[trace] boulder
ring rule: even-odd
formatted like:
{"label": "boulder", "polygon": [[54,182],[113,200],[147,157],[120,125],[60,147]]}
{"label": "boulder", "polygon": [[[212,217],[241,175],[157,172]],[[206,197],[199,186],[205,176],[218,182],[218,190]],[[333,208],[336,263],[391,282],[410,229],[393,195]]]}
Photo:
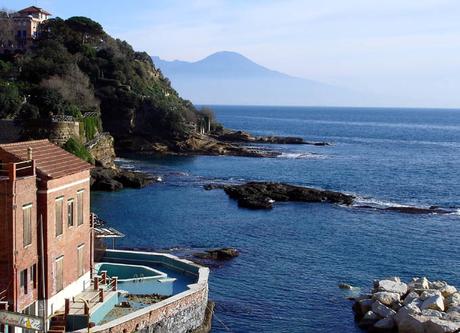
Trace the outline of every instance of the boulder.
{"label": "boulder", "polygon": [[424,301],[429,298],[433,296],[440,295],[438,296],[442,295],[441,291],[432,289],[428,289],[430,290],[426,290],[421,293],[420,298],[423,302]]}
{"label": "boulder", "polygon": [[358,324],[359,327],[365,329],[372,327],[376,322],[380,320],[380,318],[377,314],[372,311],[367,311],[369,312],[366,312]]}
{"label": "boulder", "polygon": [[460,306],[460,293],[458,292],[455,293],[449,296],[445,299],[445,305],[447,309],[450,309],[452,307],[456,306]]}
{"label": "boulder", "polygon": [[383,304],[389,306],[400,301],[400,296],[398,293],[388,292],[378,292],[373,294],[372,299],[380,301]]}
{"label": "boulder", "polygon": [[426,309],[421,311],[423,316],[432,317],[442,318],[445,317],[445,314],[442,312],[435,310],[430,309]]}
{"label": "boulder", "polygon": [[380,291],[395,293],[399,294],[401,296],[406,294],[408,290],[408,286],[405,283],[401,282],[397,282],[389,280],[380,280],[378,283],[377,290]]}
{"label": "boulder", "polygon": [[457,332],[460,328],[460,322],[455,322],[441,319],[437,318],[430,318],[430,319],[424,322],[423,325],[425,332],[434,333],[452,333]]}
{"label": "boulder", "polygon": [[426,332],[424,328],[424,324],[427,320],[427,318],[422,316],[414,315],[409,315],[403,318],[403,320],[399,322],[398,327],[398,332],[401,333],[426,333]]}
{"label": "boulder", "polygon": [[417,292],[411,291],[405,298],[403,302],[404,305],[406,305],[413,302],[415,300],[419,298],[419,296]]}
{"label": "boulder", "polygon": [[414,278],[408,285],[409,289],[412,290],[419,289],[423,290],[425,289],[429,289],[429,282],[427,278],[425,277],[421,277],[423,278]]}
{"label": "boulder", "polygon": [[454,305],[456,306],[452,306],[447,309],[447,313],[455,312],[459,312],[460,314],[460,305]]}
{"label": "boulder", "polygon": [[394,318],[399,327],[399,323],[406,319],[409,315],[417,315],[421,314],[421,310],[413,303],[409,303],[411,304],[406,305],[400,309],[397,313]]}
{"label": "boulder", "polygon": [[404,306],[401,302],[397,302],[393,303],[390,307],[392,309],[397,312],[398,311]]}
{"label": "boulder", "polygon": [[454,286],[448,285],[440,289],[441,292],[444,297],[448,297],[456,293],[457,291],[457,290]]}
{"label": "boulder", "polygon": [[383,304],[379,301],[375,301],[372,305],[371,310],[378,315],[383,318],[387,318],[388,317],[393,316],[397,313],[396,312]]}
{"label": "boulder", "polygon": [[201,259],[224,260],[229,260],[238,256],[239,256],[239,252],[237,249],[233,248],[219,248],[221,249],[216,249],[208,250],[202,253],[194,253],[193,256]]}
{"label": "boulder", "polygon": [[459,311],[450,311],[445,315],[445,319],[450,321],[459,322],[460,322],[460,308]]}
{"label": "boulder", "polygon": [[392,330],[395,326],[395,322],[393,317],[391,315],[390,317],[384,318],[378,321],[374,324],[374,328],[385,331],[388,330]]}
{"label": "boulder", "polygon": [[429,309],[440,311],[444,311],[445,307],[444,306],[444,299],[442,295],[434,295],[424,300],[424,301],[421,307],[422,310]]}
{"label": "boulder", "polygon": [[429,282],[429,287],[430,289],[434,289],[439,290],[447,286],[447,283],[445,281],[441,281],[437,280],[438,281],[433,281]]}
{"label": "boulder", "polygon": [[373,302],[372,299],[365,299],[357,302],[358,304],[359,311],[363,314],[364,314],[371,310]]}

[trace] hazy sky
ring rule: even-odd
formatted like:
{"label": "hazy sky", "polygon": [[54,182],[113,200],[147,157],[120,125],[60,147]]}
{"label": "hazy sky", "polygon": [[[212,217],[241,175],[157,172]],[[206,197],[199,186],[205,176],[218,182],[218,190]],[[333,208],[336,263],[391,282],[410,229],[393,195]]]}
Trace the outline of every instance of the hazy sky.
{"label": "hazy sky", "polygon": [[0,0],[0,6],[15,9],[33,4],[40,6],[63,18],[76,15],[88,16],[101,23],[109,34],[126,40],[139,50],[143,50],[166,59],[197,60],[217,51],[224,50],[236,51],[267,67],[293,75],[377,93],[394,98],[394,104],[409,104],[421,106],[439,106],[460,107],[460,0],[232,0],[71,0],[42,0],[38,1]]}

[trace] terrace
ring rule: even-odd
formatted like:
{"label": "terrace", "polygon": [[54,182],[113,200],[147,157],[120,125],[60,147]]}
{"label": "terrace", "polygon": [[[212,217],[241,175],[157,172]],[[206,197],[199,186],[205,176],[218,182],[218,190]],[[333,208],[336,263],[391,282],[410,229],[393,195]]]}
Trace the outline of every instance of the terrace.
{"label": "terrace", "polygon": [[[194,299],[195,303],[188,301],[187,304],[198,305],[200,315],[206,309],[207,299],[207,283],[208,269],[170,255],[157,253],[111,250],[106,250],[99,262],[95,264],[95,275],[84,292],[67,301],[65,307],[58,312],[65,314],[67,331],[86,330],[88,326],[93,326],[92,331],[96,332],[108,330],[115,332],[121,323],[130,323],[135,327],[140,321],[144,320],[145,313],[149,313],[149,318],[154,318],[151,314],[158,310],[163,314],[157,320],[168,320],[169,316],[175,316],[173,311],[165,315],[164,307],[170,308],[171,304],[182,304],[183,299]],[[183,312],[175,315],[183,316]]]}
{"label": "terrace", "polygon": [[11,163],[0,163],[0,181],[3,180],[13,181],[17,179],[26,177],[35,176],[35,162],[32,160],[23,161],[14,163],[10,162]]}

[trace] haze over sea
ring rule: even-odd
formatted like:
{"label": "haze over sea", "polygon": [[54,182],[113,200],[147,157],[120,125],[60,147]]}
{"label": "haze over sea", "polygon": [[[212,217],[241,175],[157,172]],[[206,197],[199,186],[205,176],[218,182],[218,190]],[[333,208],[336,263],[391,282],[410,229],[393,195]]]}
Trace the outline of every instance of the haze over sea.
{"label": "haze over sea", "polygon": [[[217,303],[212,332],[361,332],[355,325],[348,293],[336,287],[340,281],[369,289],[374,278],[397,275],[406,278],[425,275],[431,279],[443,279],[460,288],[460,196],[460,110],[406,109],[251,107],[238,106],[214,106],[217,118],[228,128],[245,130],[258,135],[302,136],[305,140],[333,142],[333,146],[273,146],[283,152],[281,157],[271,159],[213,156],[175,157],[129,156],[119,161],[121,165],[161,175],[165,181],[140,190],[126,190],[115,193],[93,193],[92,208],[107,222],[127,235],[117,246],[161,249],[176,248],[177,252],[214,247],[233,246],[241,251],[241,256],[212,271],[210,281],[210,298]],[[359,196],[359,202],[376,208],[400,205],[428,207],[433,205],[452,209],[455,213],[447,215],[416,215],[384,211],[371,208],[343,207],[329,204],[277,203],[272,211],[256,211],[241,209],[220,190],[204,191],[202,185],[212,182],[234,183],[251,180],[278,181],[351,193]]]}

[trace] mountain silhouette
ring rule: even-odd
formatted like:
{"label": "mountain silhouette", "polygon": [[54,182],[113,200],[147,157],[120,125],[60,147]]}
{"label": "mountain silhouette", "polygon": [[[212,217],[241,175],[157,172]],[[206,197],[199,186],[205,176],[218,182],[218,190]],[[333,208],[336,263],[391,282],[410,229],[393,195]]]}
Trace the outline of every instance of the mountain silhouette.
{"label": "mountain silhouette", "polygon": [[293,105],[306,106],[310,105],[329,106],[362,106],[376,103],[370,103],[369,96],[343,88],[312,80],[295,77],[269,69],[256,63],[244,56],[235,52],[223,51],[212,54],[201,60],[194,62],[178,61],[165,61],[158,57],[152,57],[154,63],[171,81],[173,86],[183,97],[191,100],[197,104],[222,104],[245,105]]}

